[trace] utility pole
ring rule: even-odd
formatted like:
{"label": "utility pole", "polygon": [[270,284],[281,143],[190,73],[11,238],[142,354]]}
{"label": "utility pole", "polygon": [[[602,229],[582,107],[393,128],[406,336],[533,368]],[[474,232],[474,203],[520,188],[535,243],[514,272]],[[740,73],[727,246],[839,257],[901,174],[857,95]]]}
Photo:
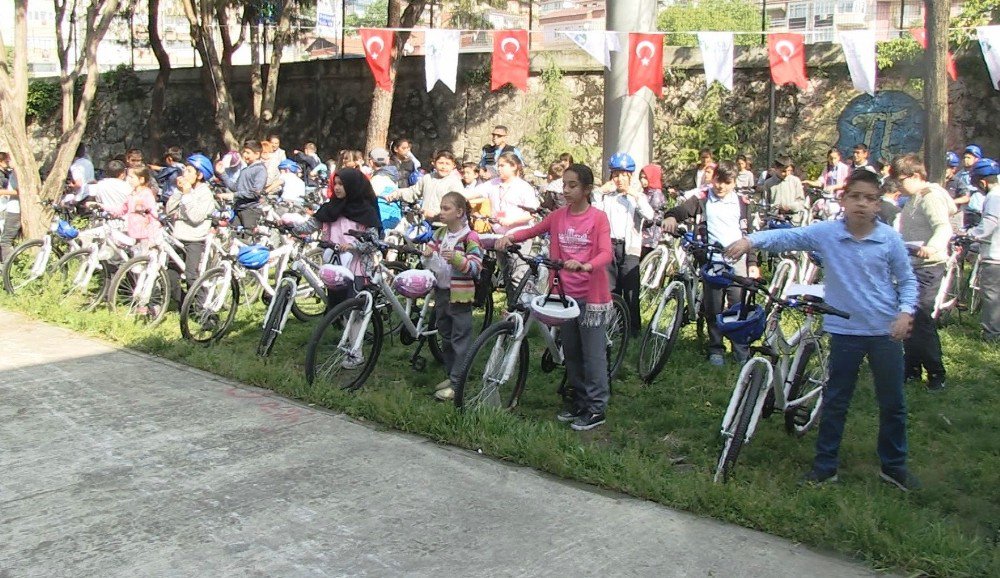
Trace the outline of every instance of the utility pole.
{"label": "utility pole", "polygon": [[946,70],[948,47],[948,28],[950,4],[947,0],[926,0],[926,24],[927,42],[926,57],[927,61],[924,91],[924,104],[926,116],[926,126],[924,150],[924,159],[929,181],[938,182],[944,174],[946,147],[946,131],[948,123],[948,81]]}
{"label": "utility pole", "polygon": [[615,152],[624,151],[633,156],[638,166],[643,166],[652,161],[653,114],[656,103],[656,96],[647,90],[628,97],[628,65],[629,61],[627,32],[651,32],[655,30],[657,0],[615,0],[606,4],[606,30],[620,33],[623,50],[611,53],[611,70],[604,73],[604,134],[602,172],[604,179],[608,178],[607,161]]}

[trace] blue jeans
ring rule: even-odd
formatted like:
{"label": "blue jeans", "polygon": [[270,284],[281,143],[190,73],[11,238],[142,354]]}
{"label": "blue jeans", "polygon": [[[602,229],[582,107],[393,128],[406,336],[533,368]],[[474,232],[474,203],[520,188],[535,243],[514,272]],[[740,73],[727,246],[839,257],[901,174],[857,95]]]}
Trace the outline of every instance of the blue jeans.
{"label": "blue jeans", "polygon": [[883,470],[893,473],[904,473],[906,469],[907,448],[906,425],[906,408],[903,387],[903,348],[901,343],[884,336],[859,336],[830,334],[829,377],[825,390],[813,469],[824,474],[835,473],[838,467],[838,455],[849,405],[856,386],[861,363],[866,356],[872,373],[877,402],[880,410],[877,450]]}

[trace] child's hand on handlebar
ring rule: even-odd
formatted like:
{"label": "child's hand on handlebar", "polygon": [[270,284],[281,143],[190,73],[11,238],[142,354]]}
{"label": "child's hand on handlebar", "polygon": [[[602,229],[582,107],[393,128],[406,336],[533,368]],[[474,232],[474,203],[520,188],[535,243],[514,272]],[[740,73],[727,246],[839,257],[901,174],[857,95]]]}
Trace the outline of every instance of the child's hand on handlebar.
{"label": "child's hand on handlebar", "polygon": [[513,242],[511,238],[507,236],[502,236],[496,240],[494,245],[495,249],[500,250],[500,251],[505,250],[508,246],[512,244]]}
{"label": "child's hand on handlebar", "polygon": [[576,260],[571,259],[563,263],[563,268],[569,271],[577,271],[590,272],[592,269],[592,265],[580,262]]}

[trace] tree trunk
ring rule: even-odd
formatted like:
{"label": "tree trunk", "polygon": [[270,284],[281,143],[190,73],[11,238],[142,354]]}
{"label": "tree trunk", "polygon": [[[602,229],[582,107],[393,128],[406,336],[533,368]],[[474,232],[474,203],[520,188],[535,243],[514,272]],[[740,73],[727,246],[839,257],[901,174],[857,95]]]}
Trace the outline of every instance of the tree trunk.
{"label": "tree trunk", "polygon": [[75,60],[71,60],[70,50],[76,36],[76,27],[75,22],[77,6],[75,0],[72,6],[67,6],[67,0],[56,0],[54,4],[56,13],[56,24],[61,30],[69,10],[68,37],[61,33],[57,34],[57,52],[60,68],[61,117],[62,133],[71,130],[74,108],[73,98],[75,81],[79,73],[79,69]]}
{"label": "tree trunk", "polygon": [[221,139],[230,150],[239,150],[239,141],[236,135],[236,126],[235,115],[227,82],[223,75],[218,52],[211,32],[216,23],[214,17],[215,7],[211,0],[181,0],[189,23],[192,37],[203,63],[203,68],[208,70],[211,82],[211,90],[210,95],[215,104],[215,123]]}
{"label": "tree trunk", "polygon": [[926,49],[927,62],[924,92],[925,108],[927,117],[924,153],[929,182],[939,182],[944,174],[946,150],[946,131],[948,120],[948,80],[946,72],[948,45],[948,26],[950,2],[942,0],[927,0],[926,5],[927,51]]}
{"label": "tree trunk", "polygon": [[171,73],[171,65],[168,53],[165,50],[158,28],[160,0],[149,0],[148,29],[150,45],[158,63],[158,73],[151,92],[151,106],[148,123],[149,131],[149,141],[146,147],[149,154],[153,157],[160,154],[164,149],[162,141],[163,137],[163,117],[165,113],[165,93]]}
{"label": "tree trunk", "polygon": [[[87,72],[80,100],[70,118],[72,122],[60,138],[54,164],[43,183],[39,177],[39,166],[32,152],[25,122],[26,101],[28,89],[27,66],[27,0],[15,0],[15,31],[13,75],[6,66],[0,67],[0,130],[5,136],[10,147],[18,177],[22,211],[22,235],[26,238],[39,238],[47,232],[48,214],[42,203],[53,200],[61,193],[70,164],[81,141],[98,84],[97,48],[118,9],[119,0],[93,0],[86,12],[85,34],[81,56],[73,69]],[[55,25],[57,37],[62,35],[62,28],[57,21]],[[65,77],[69,72],[63,69],[60,74]],[[134,0],[128,4],[129,11],[134,5]]]}
{"label": "tree trunk", "polygon": [[249,35],[250,39],[251,60],[250,69],[250,81],[253,121],[253,135],[256,139],[260,137],[260,130],[259,121],[261,117],[261,111],[263,95],[263,91],[260,50],[263,45],[263,40],[261,36],[261,29],[263,26],[258,22],[252,22]]}
{"label": "tree trunk", "polygon": [[276,103],[276,95],[282,56],[285,47],[290,41],[292,37],[291,28],[292,19],[296,11],[297,5],[294,0],[287,0],[282,7],[277,27],[274,31],[274,36],[272,42],[272,50],[261,106],[261,113],[259,117],[261,134],[270,129],[274,121],[274,111]]}
{"label": "tree trunk", "polygon": [[[398,61],[402,52],[402,47],[410,36],[410,32],[398,32],[395,36],[394,47],[391,55],[389,75],[391,86],[390,90],[386,91],[376,87],[374,91],[366,137],[366,146],[369,151],[374,148],[387,146],[388,140],[388,131],[392,110]],[[404,0],[389,0],[388,9],[388,28],[410,28],[419,20],[427,4],[426,0],[408,0],[404,11],[403,6]]]}

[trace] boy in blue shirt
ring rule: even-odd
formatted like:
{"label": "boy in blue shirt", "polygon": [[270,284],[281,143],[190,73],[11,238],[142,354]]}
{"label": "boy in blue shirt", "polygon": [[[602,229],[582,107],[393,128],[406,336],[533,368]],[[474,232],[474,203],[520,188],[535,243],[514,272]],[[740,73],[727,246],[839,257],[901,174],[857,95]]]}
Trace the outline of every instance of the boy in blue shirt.
{"label": "boy in blue shirt", "polygon": [[837,481],[838,455],[848,408],[855,389],[861,362],[867,355],[880,412],[877,452],[881,461],[880,478],[904,491],[919,488],[919,482],[907,469],[906,407],[903,387],[904,369],[902,340],[911,332],[917,296],[917,284],[904,243],[896,231],[876,219],[881,199],[877,174],[856,170],[847,180],[843,197],[844,219],[820,222],[807,227],[756,232],[731,244],[726,251],[727,257],[735,259],[755,248],[776,252],[796,250],[816,251],[824,263],[825,302],[852,315],[849,320],[831,316],[824,320],[824,328],[830,335],[829,376],[825,391],[813,467],[804,477],[804,481],[818,484]]}

